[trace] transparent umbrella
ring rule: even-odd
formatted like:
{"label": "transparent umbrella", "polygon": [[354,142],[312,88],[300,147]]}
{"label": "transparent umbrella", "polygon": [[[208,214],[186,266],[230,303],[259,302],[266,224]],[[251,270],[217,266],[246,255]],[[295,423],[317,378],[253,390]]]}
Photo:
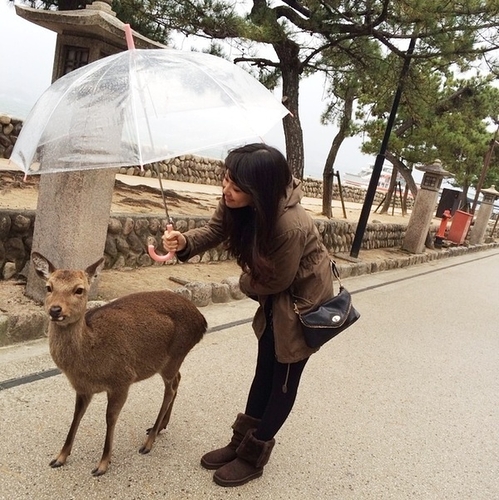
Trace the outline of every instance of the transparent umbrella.
{"label": "transparent umbrella", "polygon": [[[24,170],[27,175],[142,165],[189,153],[199,153],[213,157],[223,157],[230,146],[246,140],[259,138],[288,113],[287,109],[261,84],[244,70],[221,58],[206,54],[165,49],[138,50],[134,48],[130,29],[127,25],[126,33],[129,50],[99,60],[65,75],[52,84],[37,102],[25,122],[11,155],[10,160]],[[149,253],[154,260],[169,260],[174,254],[158,257],[152,244],[148,246]]]}
{"label": "transparent umbrella", "polygon": [[223,157],[229,147],[247,140],[260,138],[289,112],[262,84],[247,72],[226,60],[207,54],[165,49],[133,49],[109,56],[74,71],[55,81],[38,100],[25,122],[14,148],[10,160],[24,170],[27,175],[113,167],[142,165],[189,153],[202,153],[206,156]]}

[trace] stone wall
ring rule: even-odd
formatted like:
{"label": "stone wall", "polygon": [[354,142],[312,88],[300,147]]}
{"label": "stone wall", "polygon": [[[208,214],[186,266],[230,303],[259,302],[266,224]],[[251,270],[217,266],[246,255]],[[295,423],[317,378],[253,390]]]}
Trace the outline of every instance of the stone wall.
{"label": "stone wall", "polygon": [[0,158],[4,158],[6,159],[10,158],[11,153],[16,140],[22,127],[22,121],[17,119],[12,118],[9,116],[0,114]]}
{"label": "stone wall", "polygon": [[[125,267],[133,267],[160,265],[152,261],[147,252],[147,245],[152,242],[159,250],[162,235],[165,229],[165,220],[155,217],[146,217],[142,215],[112,214],[109,220],[105,249],[106,268],[119,269]],[[31,250],[35,217],[35,211],[21,211],[0,209],[0,279],[16,278],[20,275],[26,275],[25,267],[29,259]],[[334,220],[316,220],[316,224],[326,246],[331,253],[349,253],[355,233],[356,224]],[[396,248],[401,246],[406,230],[406,225],[373,223],[367,225],[361,249]],[[173,217],[175,226],[180,231],[202,226],[207,223],[208,217]],[[203,262],[227,260],[228,256],[221,246],[195,257],[192,262]]]}

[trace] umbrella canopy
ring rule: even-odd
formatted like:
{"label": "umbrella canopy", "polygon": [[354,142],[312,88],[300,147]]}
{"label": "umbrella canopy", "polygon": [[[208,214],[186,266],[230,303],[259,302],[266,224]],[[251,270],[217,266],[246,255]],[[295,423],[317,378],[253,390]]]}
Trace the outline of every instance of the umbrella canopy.
{"label": "umbrella canopy", "polygon": [[207,54],[166,49],[132,49],[101,59],[61,77],[50,86],[36,103],[24,124],[10,159],[28,174],[50,173],[111,167],[142,165],[189,153],[201,153],[206,156],[223,158],[229,147],[250,139],[259,139],[289,112],[260,82],[244,70],[224,59]]}

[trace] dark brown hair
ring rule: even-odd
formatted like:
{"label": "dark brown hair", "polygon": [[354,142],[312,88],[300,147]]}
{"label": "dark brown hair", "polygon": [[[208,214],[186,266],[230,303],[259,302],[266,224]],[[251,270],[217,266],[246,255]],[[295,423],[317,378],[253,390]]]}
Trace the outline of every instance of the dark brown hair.
{"label": "dark brown hair", "polygon": [[235,209],[226,208],[224,218],[224,228],[228,238],[226,245],[229,251],[237,260],[242,269],[251,273],[253,280],[260,282],[266,282],[273,274],[273,267],[268,258],[268,253],[275,229],[278,216],[279,204],[286,194],[286,189],[293,179],[288,163],[282,153],[275,148],[261,143],[254,143],[232,150],[228,155],[225,161],[228,176],[242,191],[252,196],[252,206]]}

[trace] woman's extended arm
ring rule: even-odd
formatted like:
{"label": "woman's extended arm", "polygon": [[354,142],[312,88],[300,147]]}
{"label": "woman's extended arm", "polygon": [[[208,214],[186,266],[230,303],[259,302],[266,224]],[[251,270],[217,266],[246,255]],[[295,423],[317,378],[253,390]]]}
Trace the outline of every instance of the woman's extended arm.
{"label": "woman's extended arm", "polygon": [[225,206],[221,200],[218,206],[211,218],[205,226],[198,228],[192,229],[184,233],[177,231],[165,232],[162,238],[164,248],[168,251],[176,251],[179,260],[184,261],[196,255],[216,246],[225,240],[225,236],[222,228],[223,214]]}

